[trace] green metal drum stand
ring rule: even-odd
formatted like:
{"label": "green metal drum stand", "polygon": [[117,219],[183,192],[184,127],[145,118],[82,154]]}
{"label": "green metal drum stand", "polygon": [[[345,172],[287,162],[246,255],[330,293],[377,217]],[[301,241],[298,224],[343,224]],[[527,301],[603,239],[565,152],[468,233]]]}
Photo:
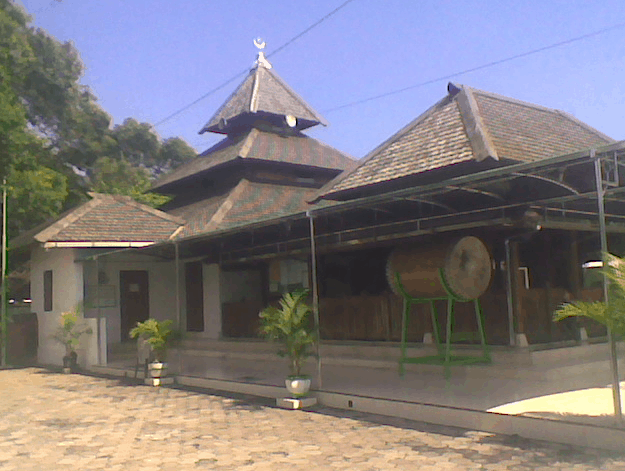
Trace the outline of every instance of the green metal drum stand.
{"label": "green metal drum stand", "polygon": [[[405,373],[405,363],[444,365],[445,377],[450,378],[450,366],[483,363],[491,363],[491,358],[485,335],[483,313],[478,299],[465,299],[454,294],[447,283],[442,269],[438,270],[440,281],[448,296],[429,298],[415,298],[407,293],[401,281],[400,273],[395,273],[396,283],[398,290],[403,298],[403,308],[401,346],[401,353],[399,361],[399,373],[402,378]],[[429,303],[431,308],[431,316],[434,338],[437,350],[437,355],[417,357],[407,357],[406,353],[407,347],[407,332],[410,309],[413,303]],[[473,302],[478,329],[477,333],[471,332],[453,333],[454,323],[454,308],[456,302]],[[452,341],[474,340],[479,335],[482,351],[482,356],[452,355]],[[445,344],[441,344],[440,326],[435,302],[447,300],[447,311]]]}

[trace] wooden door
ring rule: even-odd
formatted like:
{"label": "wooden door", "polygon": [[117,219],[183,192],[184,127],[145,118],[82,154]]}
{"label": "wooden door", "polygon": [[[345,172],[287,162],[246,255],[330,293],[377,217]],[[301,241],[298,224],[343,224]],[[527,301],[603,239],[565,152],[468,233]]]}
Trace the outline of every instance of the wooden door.
{"label": "wooden door", "polygon": [[139,322],[143,322],[149,318],[149,296],[148,271],[136,271],[120,271],[120,295],[121,317],[121,341],[129,339],[129,331]]}
{"label": "wooden door", "polygon": [[186,305],[186,321],[187,331],[192,332],[204,332],[204,319],[202,262],[191,262],[185,264]]}

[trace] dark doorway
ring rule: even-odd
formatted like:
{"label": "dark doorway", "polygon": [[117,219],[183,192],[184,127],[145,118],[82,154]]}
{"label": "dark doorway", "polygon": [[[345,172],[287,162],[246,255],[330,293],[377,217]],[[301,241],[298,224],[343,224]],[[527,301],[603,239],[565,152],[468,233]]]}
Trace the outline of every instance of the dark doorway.
{"label": "dark doorway", "polygon": [[120,271],[120,294],[121,316],[121,341],[129,340],[129,331],[139,322],[143,322],[149,318],[149,296],[148,271]]}
{"label": "dark doorway", "polygon": [[185,264],[186,301],[186,317],[187,331],[192,332],[204,332],[203,284],[202,267],[202,262],[191,262]]}

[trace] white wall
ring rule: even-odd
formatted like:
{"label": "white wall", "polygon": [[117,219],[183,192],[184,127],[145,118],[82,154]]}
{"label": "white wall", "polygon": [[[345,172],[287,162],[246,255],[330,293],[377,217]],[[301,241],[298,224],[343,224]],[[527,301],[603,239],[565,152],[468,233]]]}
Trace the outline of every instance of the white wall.
{"label": "white wall", "polygon": [[[86,254],[85,249],[55,248],[46,250],[39,246],[34,246],[31,251],[31,283],[32,311],[37,313],[39,328],[38,363],[60,365],[65,354],[64,347],[51,337],[60,325],[60,317],[63,312],[74,310],[77,305],[83,305],[83,296],[85,284],[93,288],[99,283],[95,260],[75,262],[80,256]],[[147,270],[149,280],[149,302],[150,316],[159,320],[169,319],[176,320],[176,290],[175,263],[171,261],[163,261],[151,257],[124,252],[100,257],[97,267],[105,274],[107,281],[103,284],[115,287],[115,306],[100,308],[100,316],[105,319],[102,325],[106,325],[106,336],[100,337],[108,343],[116,343],[121,341],[119,283],[119,272],[123,270]],[[83,366],[97,362],[97,329],[93,328],[93,339],[84,339],[79,349],[79,363]],[[53,302],[52,311],[44,312],[44,304],[43,273],[47,270],[53,270]],[[92,318],[98,317],[98,310],[95,305],[91,307],[86,305],[84,311],[87,323],[96,325]],[[219,323],[216,327],[212,321],[213,329],[221,330],[221,317],[219,313]],[[180,297],[182,307],[184,305],[184,295],[182,291]]]}
{"label": "white wall", "polygon": [[203,264],[203,288],[204,322],[204,336],[213,339],[219,339],[221,336],[222,319],[221,304],[222,303],[221,296],[220,282],[221,280],[219,264]]}
{"label": "white wall", "polygon": [[[52,337],[60,325],[60,317],[63,312],[72,311],[82,302],[83,284],[83,273],[81,264],[75,262],[76,255],[74,249],[54,249],[46,250],[36,245],[31,252],[31,287],[32,309],[37,314],[39,335],[38,362],[44,364],[62,365],[62,358],[65,353],[64,347]],[[52,311],[44,312],[44,292],[43,279],[45,270],[52,270],[53,274],[52,287]]]}
{"label": "white wall", "polygon": [[[174,261],[163,261],[147,256],[126,252],[122,252],[111,255],[99,257],[98,269],[105,274],[108,280],[105,284],[114,286],[117,304],[113,307],[100,307],[100,316],[107,319],[107,343],[117,343],[121,341],[120,279],[120,271],[133,270],[144,270],[148,272],[149,295],[149,307],[150,317],[160,320],[169,319],[176,321],[176,288],[175,265]],[[89,285],[97,285],[96,261],[86,262],[85,275]],[[99,311],[95,308],[86,309],[86,317],[97,317]],[[184,299],[181,291],[181,304],[184,304]]]}
{"label": "white wall", "polygon": [[[88,304],[91,299],[86,300],[85,311],[85,317],[90,318],[96,318],[98,315],[106,321],[106,343],[120,342],[120,322],[119,299],[119,275],[105,262],[99,262],[99,270],[105,273],[107,280],[105,284],[114,286],[116,301],[115,306],[107,307],[101,307],[98,312],[97,308]],[[84,273],[83,278],[92,291],[98,282],[96,267],[96,262],[91,260],[83,262]],[[87,295],[95,300],[96,293],[90,293]]]}

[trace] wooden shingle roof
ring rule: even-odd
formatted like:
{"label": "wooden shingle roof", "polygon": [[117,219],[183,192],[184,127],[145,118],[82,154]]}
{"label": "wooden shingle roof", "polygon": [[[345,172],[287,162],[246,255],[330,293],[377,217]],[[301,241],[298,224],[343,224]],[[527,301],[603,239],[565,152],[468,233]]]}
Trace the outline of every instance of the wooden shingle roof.
{"label": "wooden shingle roof", "polygon": [[245,79],[200,131],[200,134],[210,131],[211,132],[227,134],[232,129],[233,121],[237,118],[252,116],[256,114],[271,115],[282,118],[288,115],[295,117],[297,121],[296,128],[301,130],[318,124],[327,125],[327,121],[311,107],[274,72],[262,64],[257,64]]}
{"label": "wooden shingle roof", "polygon": [[527,103],[468,87],[448,84],[449,94],[366,156],[354,170],[345,172],[326,185],[318,194],[318,198],[331,198],[349,191],[414,175],[464,162],[491,159],[506,162],[530,162],[587,148],[612,143],[612,139],[564,112]]}
{"label": "wooden shingle roof", "polygon": [[181,219],[137,202],[130,197],[117,195],[108,195],[93,193],[91,200],[65,213],[55,220],[21,235],[15,242],[16,246],[24,245],[34,241],[50,245],[58,243],[69,244],[92,244],[116,246],[120,243],[151,243],[169,238],[185,223]]}
{"label": "wooden shingle roof", "polygon": [[249,159],[298,164],[313,167],[341,170],[353,168],[355,160],[346,154],[301,133],[283,135],[272,132],[263,131],[253,128],[248,132],[235,138],[227,137],[191,161],[183,165],[163,177],[155,183],[152,189],[159,191],[167,191],[167,187],[184,179],[239,159]]}
{"label": "wooden shingle roof", "polygon": [[241,179],[238,184],[224,195],[211,196],[182,207],[169,210],[169,214],[185,219],[186,225],[177,237],[182,238],[208,234],[241,226],[305,212],[309,206],[306,202],[316,193],[317,189],[285,185],[267,184]]}

